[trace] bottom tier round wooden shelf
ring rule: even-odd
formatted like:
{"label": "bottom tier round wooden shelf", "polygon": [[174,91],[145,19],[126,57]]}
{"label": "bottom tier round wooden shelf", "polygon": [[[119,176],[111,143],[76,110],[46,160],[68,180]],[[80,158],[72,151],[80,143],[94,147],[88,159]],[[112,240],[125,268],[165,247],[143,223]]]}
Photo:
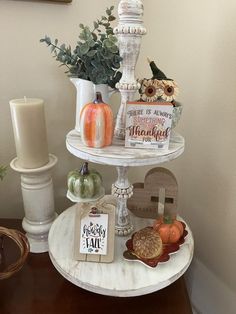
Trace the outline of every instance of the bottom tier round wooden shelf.
{"label": "bottom tier round wooden shelf", "polygon": [[[125,242],[130,237],[116,237],[115,242],[115,257],[113,263],[107,264],[88,262],[82,262],[74,260],[73,256],[74,250],[74,232],[76,205],[74,205],[61,214],[54,222],[49,233],[49,254],[52,262],[59,273],[72,283],[82,288],[95,293],[112,296],[123,297],[139,296],[154,292],[168,286],[184,274],[191,262],[193,254],[194,243],[191,231],[188,226],[186,228],[188,232],[185,242],[176,253],[172,254],[166,263],[158,264],[156,268],[151,269],[138,262],[131,262],[123,259],[123,253],[126,249]],[[152,220],[143,219],[132,216],[132,221],[136,230],[152,224]]]}

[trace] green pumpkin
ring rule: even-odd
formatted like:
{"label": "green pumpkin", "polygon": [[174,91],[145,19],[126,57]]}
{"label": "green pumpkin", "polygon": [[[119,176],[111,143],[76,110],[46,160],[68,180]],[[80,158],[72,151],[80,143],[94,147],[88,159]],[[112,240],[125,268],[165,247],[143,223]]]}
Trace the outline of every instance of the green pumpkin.
{"label": "green pumpkin", "polygon": [[80,170],[76,170],[69,172],[68,177],[68,190],[76,197],[84,198],[84,199],[88,198],[92,198],[99,194],[100,191],[102,186],[102,178],[100,174],[96,171],[94,170],[89,171],[88,168],[88,164],[86,161],[81,168]]}

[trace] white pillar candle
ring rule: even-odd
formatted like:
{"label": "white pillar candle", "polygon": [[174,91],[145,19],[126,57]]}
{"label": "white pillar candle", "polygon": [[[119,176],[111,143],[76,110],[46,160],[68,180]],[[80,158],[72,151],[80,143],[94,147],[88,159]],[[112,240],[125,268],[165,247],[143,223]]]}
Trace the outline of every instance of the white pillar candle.
{"label": "white pillar candle", "polygon": [[38,168],[43,166],[49,162],[49,158],[47,140],[45,119],[44,110],[44,104],[43,100],[39,99],[34,99],[24,97],[26,98],[11,100],[10,103],[11,113],[14,135],[15,139],[16,151],[18,159],[18,163],[20,167],[32,169]]}

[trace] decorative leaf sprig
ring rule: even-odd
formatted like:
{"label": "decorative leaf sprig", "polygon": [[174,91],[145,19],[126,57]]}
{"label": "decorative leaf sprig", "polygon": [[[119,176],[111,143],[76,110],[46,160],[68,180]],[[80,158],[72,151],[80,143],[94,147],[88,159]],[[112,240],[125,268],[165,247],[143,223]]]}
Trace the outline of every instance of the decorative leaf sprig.
{"label": "decorative leaf sprig", "polygon": [[76,77],[91,81],[95,84],[107,84],[113,88],[114,88],[116,83],[121,79],[121,72],[118,71],[122,59],[119,54],[116,35],[114,37],[113,29],[110,23],[116,19],[112,12],[114,10],[114,6],[111,7],[106,9],[106,14],[99,19],[93,22],[93,30],[83,24],[79,25],[81,31],[75,48],[72,50],[71,46],[67,46],[64,44],[58,45],[58,39],[52,40],[47,36],[44,38],[40,39],[40,42],[45,42],[49,48],[50,47],[54,57],[64,66],[66,66],[68,75],[72,77]]}
{"label": "decorative leaf sprig", "polygon": [[4,176],[6,175],[7,167],[8,166],[0,166],[0,180],[3,180]]}

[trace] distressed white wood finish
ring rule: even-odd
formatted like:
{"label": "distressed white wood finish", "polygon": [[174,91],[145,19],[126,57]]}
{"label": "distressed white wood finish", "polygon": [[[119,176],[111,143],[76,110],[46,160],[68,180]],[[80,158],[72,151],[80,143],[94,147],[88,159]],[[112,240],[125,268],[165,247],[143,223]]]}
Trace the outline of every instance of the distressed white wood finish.
{"label": "distressed white wood finish", "polygon": [[129,234],[133,231],[133,226],[130,220],[130,218],[127,206],[127,200],[132,196],[133,192],[133,187],[130,183],[128,179],[128,167],[126,167],[118,166],[117,168],[116,166],[118,173],[118,178],[116,182],[112,185],[112,195],[117,198],[116,211],[116,221],[115,230],[117,235],[121,236],[125,236]]}
{"label": "distressed white wood finish", "polygon": [[138,58],[140,50],[141,40],[142,36],[146,34],[146,30],[143,25],[143,4],[141,0],[121,0],[118,7],[118,11],[119,21],[118,26],[114,29],[114,33],[117,35],[119,44],[119,50],[120,54],[123,59],[122,63],[122,67],[123,71],[121,81],[115,86],[120,90],[121,96],[121,104],[118,113],[116,121],[115,132],[115,137],[124,140],[125,136],[126,105],[127,101],[132,101],[136,91],[140,88],[140,84],[136,81],[135,76],[135,68]]}
{"label": "distressed white wood finish", "polygon": [[25,215],[22,225],[30,244],[30,252],[35,253],[42,253],[48,251],[48,235],[50,227],[57,216],[55,212],[54,205],[53,184],[51,174],[51,170],[57,162],[57,157],[51,154],[49,154],[49,163],[42,167],[33,169],[27,169],[20,167],[17,163],[17,158],[13,159],[10,165],[12,169],[21,174],[21,185]]}
{"label": "distressed white wood finish", "polygon": [[[54,222],[49,233],[49,254],[52,262],[61,275],[71,282],[80,287],[93,292],[100,294],[112,296],[123,297],[137,296],[147,294],[161,289],[169,285],[182,276],[189,266],[192,259],[194,243],[191,232],[187,225],[188,235],[184,243],[178,252],[171,255],[169,262],[158,264],[156,268],[152,269],[138,262],[123,260],[123,253],[126,249],[125,242],[130,237],[115,237],[115,255],[114,262],[109,264],[82,262],[74,260],[74,232],[76,204],[61,214]],[[132,217],[134,223],[135,231],[152,224],[153,220],[147,220],[142,218]]]}
{"label": "distressed white wood finish", "polygon": [[102,148],[91,148],[86,146],[82,143],[78,132],[73,130],[68,133],[66,140],[66,145],[68,150],[74,155],[82,159],[87,160],[94,163],[117,166],[121,166],[125,167],[134,166],[155,165],[170,161],[176,158],[182,154],[184,150],[184,138],[180,135],[172,131],[171,134],[169,149],[165,151],[149,149],[141,149],[125,148],[123,140],[115,139],[114,138],[113,145]]}
{"label": "distressed white wood finish", "polygon": [[148,149],[137,149],[125,148],[123,144],[123,140],[115,139],[113,145],[98,149],[85,146],[82,142],[78,132],[74,130],[67,135],[66,144],[68,150],[74,155],[82,159],[96,163],[116,166],[118,173],[118,179],[112,186],[112,194],[117,198],[116,215],[116,234],[123,236],[131,233],[133,229],[132,223],[130,220],[129,213],[127,207],[127,199],[132,196],[132,186],[128,180],[128,166],[138,166],[158,164],[175,159],[184,152],[184,141],[183,137],[173,132],[171,134],[171,139],[168,151]]}

